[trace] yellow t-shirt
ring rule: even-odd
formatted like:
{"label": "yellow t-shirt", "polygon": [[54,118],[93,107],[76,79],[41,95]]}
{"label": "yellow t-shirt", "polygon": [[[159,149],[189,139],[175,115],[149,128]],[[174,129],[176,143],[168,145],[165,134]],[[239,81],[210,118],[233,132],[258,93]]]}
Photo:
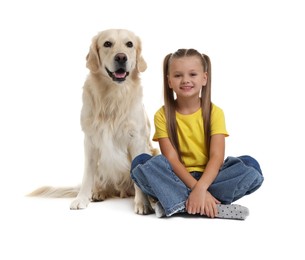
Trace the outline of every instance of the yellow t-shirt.
{"label": "yellow t-shirt", "polygon": [[[202,112],[201,108],[193,114],[185,115],[176,112],[177,127],[178,135],[178,139],[181,152],[182,160],[185,166],[189,172],[196,171],[203,172],[208,161],[206,143],[205,143],[203,123]],[[212,103],[211,118],[211,135],[220,134],[229,135],[226,129],[224,113],[222,109],[213,104]],[[161,138],[167,138],[168,136],[164,107],[161,107],[155,114],[154,119],[155,129],[155,133],[152,140],[157,141]]]}

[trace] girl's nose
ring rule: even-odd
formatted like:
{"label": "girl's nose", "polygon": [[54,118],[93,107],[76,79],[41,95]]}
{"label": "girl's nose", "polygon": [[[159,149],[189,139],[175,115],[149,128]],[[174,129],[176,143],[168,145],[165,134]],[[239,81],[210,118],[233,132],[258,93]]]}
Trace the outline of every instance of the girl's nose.
{"label": "girl's nose", "polygon": [[184,77],[182,80],[183,83],[186,84],[184,83],[189,83],[190,81],[188,77]]}

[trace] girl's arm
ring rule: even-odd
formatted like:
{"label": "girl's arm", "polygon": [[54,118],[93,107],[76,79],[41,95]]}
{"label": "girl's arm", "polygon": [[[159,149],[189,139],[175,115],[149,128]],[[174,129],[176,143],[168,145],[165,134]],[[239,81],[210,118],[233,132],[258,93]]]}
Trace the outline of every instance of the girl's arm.
{"label": "girl's arm", "polygon": [[221,134],[216,134],[211,137],[210,152],[210,157],[205,169],[204,173],[198,182],[197,186],[198,185],[202,186],[206,191],[213,182],[218,174],[219,170],[222,165],[224,160],[225,150],[225,135]]}
{"label": "girl's arm", "polygon": [[196,184],[191,193],[188,199],[186,204],[188,213],[194,214],[198,213],[206,215],[210,217],[215,217],[217,214],[217,204],[221,202],[216,199],[207,191],[209,187],[213,182],[218,174],[220,168],[223,163],[224,159],[225,149],[225,135],[220,134],[216,134],[211,137],[210,152],[210,157],[205,169],[204,173]]}
{"label": "girl's arm", "polygon": [[197,181],[187,170],[180,160],[178,154],[172,145],[169,139],[170,138],[161,138],[158,140],[161,152],[167,159],[170,163],[175,173],[182,181],[187,187],[191,189],[196,185]]}

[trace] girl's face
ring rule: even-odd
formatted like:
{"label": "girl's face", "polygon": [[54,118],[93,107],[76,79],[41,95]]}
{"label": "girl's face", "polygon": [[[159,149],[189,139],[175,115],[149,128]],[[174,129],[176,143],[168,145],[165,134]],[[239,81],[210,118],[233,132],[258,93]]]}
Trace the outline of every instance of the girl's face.
{"label": "girl's face", "polygon": [[170,88],[177,94],[177,98],[182,97],[189,97],[196,96],[198,97],[202,87],[206,85],[207,81],[207,74],[204,70],[200,58],[195,56],[190,56],[192,57],[173,58],[169,66],[169,70],[168,81]]}

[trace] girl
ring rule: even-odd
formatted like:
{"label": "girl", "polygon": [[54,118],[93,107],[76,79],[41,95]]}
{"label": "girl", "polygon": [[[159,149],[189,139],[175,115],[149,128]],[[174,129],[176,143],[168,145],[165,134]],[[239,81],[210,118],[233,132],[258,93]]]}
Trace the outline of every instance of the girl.
{"label": "girl", "polygon": [[158,141],[162,154],[153,157],[147,154],[141,154],[133,160],[131,168],[131,177],[144,193],[156,199],[155,212],[158,217],[169,216],[181,212],[204,215],[211,218],[216,217],[220,218],[245,219],[249,213],[246,207],[231,203],[257,190],[261,185],[264,179],[258,162],[250,156],[228,157],[224,162],[225,146],[225,138],[228,134],[226,129],[224,114],[222,110],[211,102],[211,65],[209,57],[193,49],[179,49],[178,51],[165,57],[163,65],[164,89],[164,106],[157,111],[154,118],[155,128],[154,141]]}

